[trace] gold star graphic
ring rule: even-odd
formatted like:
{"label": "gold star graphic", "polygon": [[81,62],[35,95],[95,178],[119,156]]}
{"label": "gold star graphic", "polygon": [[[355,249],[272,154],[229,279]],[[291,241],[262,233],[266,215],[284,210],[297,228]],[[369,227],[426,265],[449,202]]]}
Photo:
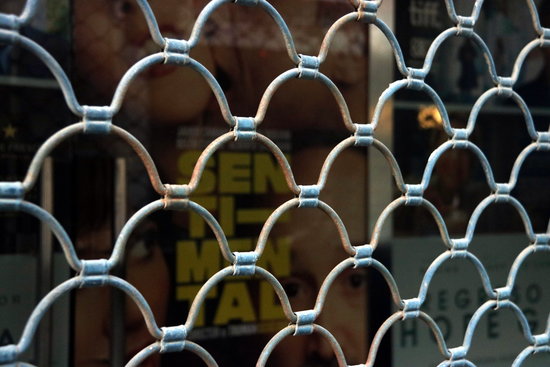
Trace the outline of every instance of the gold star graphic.
{"label": "gold star graphic", "polygon": [[4,137],[7,138],[15,138],[17,130],[12,124],[3,127]]}

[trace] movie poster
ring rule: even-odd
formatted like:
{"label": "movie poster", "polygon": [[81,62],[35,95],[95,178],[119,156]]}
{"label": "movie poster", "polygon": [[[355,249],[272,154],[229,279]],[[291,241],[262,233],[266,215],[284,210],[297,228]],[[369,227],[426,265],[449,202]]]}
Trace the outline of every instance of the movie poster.
{"label": "movie poster", "polygon": [[[205,78],[190,68],[159,64],[136,79],[127,92],[122,109],[112,121],[138,137],[151,154],[164,183],[188,184],[200,155],[214,140],[231,130]],[[145,296],[160,327],[184,324],[197,293],[212,276],[230,264],[223,258],[217,238],[203,218],[192,211],[165,211],[149,218],[128,244],[124,276]],[[297,66],[289,57],[280,31],[273,19],[259,7],[243,7],[228,2],[215,11],[205,25],[199,43],[189,53],[213,75],[222,88],[233,116],[255,117],[264,92],[278,75]],[[267,219],[285,202],[295,197],[274,155],[259,142],[230,140],[209,158],[200,181],[190,199],[210,212],[222,227],[232,251],[253,251]],[[78,91],[93,103],[107,103],[126,69],[145,56],[160,50],[150,39],[149,31],[138,6],[132,1],[102,1],[74,0],[73,21],[74,80]],[[208,350],[220,366],[254,365],[267,342],[289,323],[271,285],[260,277],[238,276],[224,279],[208,293],[187,338]],[[316,185],[325,158],[338,143],[350,136],[332,92],[318,80],[293,80],[286,82],[274,94],[258,131],[279,146],[292,168],[298,185]],[[272,273],[282,284],[295,311],[312,309],[323,280],[339,262],[349,256],[344,250],[336,228],[328,216],[318,209],[299,208],[284,214],[273,227],[258,265]],[[335,282],[317,322],[331,332],[342,346],[349,365],[365,362],[368,348],[366,274],[360,269],[348,269]],[[347,102],[353,122],[367,122],[366,25],[353,22],[338,32],[321,71],[335,83]],[[336,160],[320,198],[340,214],[354,246],[366,242],[366,148],[349,148]],[[355,9],[345,1],[306,1],[269,1],[287,22],[299,54],[317,55],[326,30],[339,18]],[[93,292],[76,294],[74,363],[84,365],[99,355],[103,361],[110,359],[110,337],[102,334],[102,325],[109,324],[109,312],[99,312],[102,322],[87,322]],[[336,357],[326,340],[316,335],[285,338],[274,351],[269,363],[277,366],[333,365]],[[164,36],[187,39],[206,1],[176,1],[150,2]],[[112,143],[106,148],[126,157],[128,168],[128,215],[157,198],[138,159]],[[153,341],[136,307],[127,301],[124,356],[127,360]],[[151,356],[146,362],[152,365],[203,364],[193,353],[185,352]],[[86,249],[106,225],[114,233],[108,221],[86,234],[81,242]],[[95,309],[108,308],[109,297],[94,304]],[[93,340],[99,346],[91,351],[85,340]]]}

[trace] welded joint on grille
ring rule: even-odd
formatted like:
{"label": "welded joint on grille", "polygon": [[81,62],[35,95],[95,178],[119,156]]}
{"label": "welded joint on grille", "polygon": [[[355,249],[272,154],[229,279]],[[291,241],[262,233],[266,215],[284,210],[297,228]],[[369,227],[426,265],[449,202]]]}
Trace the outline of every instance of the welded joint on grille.
{"label": "welded joint on grille", "polygon": [[174,184],[165,184],[164,186],[166,190],[166,198],[171,198],[169,199],[176,198],[183,199],[188,198],[191,192],[191,187],[187,184],[178,185]]}
{"label": "welded joint on grille", "polygon": [[299,185],[300,191],[299,198],[299,203],[298,207],[314,208],[319,205],[319,197],[321,189],[319,185]]}
{"label": "welded joint on grille", "polygon": [[453,135],[451,138],[452,149],[464,149],[468,147],[469,141],[468,142],[469,135],[469,131],[466,129],[462,129],[454,128],[453,131]]}
{"label": "welded joint on grille", "polygon": [[460,251],[467,250],[468,247],[470,242],[467,238],[460,238],[458,239],[451,239],[451,249],[456,251]]}
{"label": "welded joint on grille", "polygon": [[314,329],[314,322],[317,316],[316,312],[312,308],[312,310],[299,311],[295,313],[297,317],[295,325],[296,325],[295,330],[293,336],[301,335],[309,335],[313,333]]}
{"label": "welded joint on grille", "polygon": [[538,246],[546,246],[550,245],[550,234],[542,233],[540,234],[536,234],[535,237],[535,241],[533,244],[533,245]]}
{"label": "welded joint on grille", "polygon": [[189,42],[185,40],[181,40],[169,38],[165,38],[164,48],[163,52],[164,56],[164,64],[173,64],[184,65],[189,62],[189,53],[190,49]]}
{"label": "welded joint on grille", "polygon": [[513,88],[514,80],[510,77],[498,77],[497,91],[497,95],[503,97],[510,98],[513,94],[514,93]]}
{"label": "welded joint on grille", "polygon": [[536,142],[537,146],[537,150],[540,150],[545,151],[550,150],[550,132],[537,132],[537,140]]}
{"label": "welded joint on grille", "polygon": [[169,327],[161,327],[162,337],[160,341],[160,353],[181,352],[185,347],[186,339],[188,334],[187,329],[184,325]]}
{"label": "welded joint on grille", "polygon": [[449,350],[450,356],[449,360],[452,361],[462,360],[466,357],[468,350],[465,346],[458,346],[460,347],[450,348]]}
{"label": "welded joint on grille", "polygon": [[259,4],[259,0],[234,0],[234,3],[237,4],[245,6],[255,6]]}
{"label": "welded joint on grille", "polygon": [[406,320],[411,319],[418,318],[420,314],[420,308],[422,304],[422,300],[419,298],[413,298],[409,299],[403,300],[403,310],[402,308],[403,315],[402,320]]}
{"label": "welded joint on grille", "polygon": [[235,259],[233,265],[233,275],[237,276],[244,275],[251,276],[249,275],[254,275],[256,268],[256,263],[258,259],[258,253],[253,251],[248,252],[233,252]]}
{"label": "welded joint on grille", "polygon": [[353,124],[356,128],[354,135],[355,141],[355,145],[360,146],[367,146],[371,145],[374,139],[373,134],[374,129],[372,124]]}
{"label": "welded joint on grille", "polygon": [[418,206],[422,204],[423,200],[423,193],[424,189],[422,185],[420,184],[416,184],[414,185],[410,184],[406,184],[405,186],[406,190],[405,195],[406,202],[405,200],[405,205],[412,206]]}
{"label": "welded joint on grille", "polygon": [[93,260],[81,260],[82,265],[80,273],[82,280],[81,287],[97,287],[105,285],[107,275],[111,269],[111,265],[107,259],[97,259]]}
{"label": "welded joint on grille", "polygon": [[354,268],[363,267],[367,267],[371,265],[372,261],[372,255],[374,251],[374,247],[371,245],[361,245],[359,246],[353,246],[356,252],[354,256]]}
{"label": "welded joint on grille", "polygon": [[533,338],[534,342],[533,347],[538,347],[548,345],[550,344],[550,335],[549,335],[545,333],[543,334],[534,335]]}
{"label": "welded joint on grille", "polygon": [[4,364],[13,363],[15,362],[18,356],[18,346],[13,344],[8,345],[0,346],[0,364]]}
{"label": "welded joint on grille", "polygon": [[7,199],[20,199],[24,197],[25,191],[24,187],[22,183],[18,181],[16,182],[0,182],[0,198]]}
{"label": "welded joint on grille", "polygon": [[426,71],[422,69],[412,68],[408,68],[407,82],[408,80],[407,87],[409,89],[421,91],[425,86]]}
{"label": "welded joint on grille", "polygon": [[310,80],[316,79],[318,77],[319,73],[320,62],[319,58],[315,56],[311,56],[299,54],[300,61],[298,65],[299,73],[298,78]]}
{"label": "welded joint on grille", "polygon": [[16,15],[10,14],[1,14],[0,12],[0,29],[5,29],[18,32],[21,25],[21,23],[19,19]]}
{"label": "welded joint on grille", "polygon": [[475,18],[471,16],[467,17],[463,16],[457,16],[458,21],[456,25],[457,29],[457,35],[469,36],[473,34],[474,32]]}
{"label": "welded joint on grille", "polygon": [[251,140],[256,138],[256,125],[255,121],[253,117],[238,117],[234,116],[236,123],[233,131],[235,139],[235,141],[240,140]]}
{"label": "welded joint on grille", "polygon": [[512,290],[511,287],[501,287],[494,290],[496,297],[495,296],[496,305],[495,309],[499,308],[502,302],[506,302],[510,301],[510,298],[512,294]]}
{"label": "welded joint on grille", "polygon": [[85,124],[84,132],[94,134],[106,134],[110,133],[112,125],[113,109],[109,106],[89,106],[83,105],[83,120]]}
{"label": "welded joint on grille", "polygon": [[107,259],[96,259],[92,260],[82,260],[82,266],[81,270],[80,275],[86,277],[86,276],[107,275],[111,267]]}
{"label": "welded joint on grille", "polygon": [[455,128],[454,130],[453,128],[453,133],[452,140],[456,140],[457,141],[461,140],[465,141],[468,140],[469,136],[469,132],[468,129],[463,129]]}
{"label": "welded joint on grille", "polygon": [[511,191],[512,188],[510,184],[506,183],[497,183],[496,186],[496,191],[494,192],[495,194],[504,196],[505,195],[509,195]]}
{"label": "welded joint on grille", "polygon": [[361,0],[358,5],[357,10],[358,15],[357,19],[366,23],[374,23],[377,17],[377,12],[380,5],[375,1]]}

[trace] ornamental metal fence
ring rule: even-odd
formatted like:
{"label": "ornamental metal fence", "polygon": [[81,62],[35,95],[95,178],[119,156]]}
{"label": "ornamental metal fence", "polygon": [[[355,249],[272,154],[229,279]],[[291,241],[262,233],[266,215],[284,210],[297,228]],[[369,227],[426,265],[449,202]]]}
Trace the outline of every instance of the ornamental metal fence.
{"label": "ornamental metal fence", "polygon": [[[475,1],[471,14],[457,14],[453,0],[445,0],[447,14],[453,26],[440,34],[429,46],[421,68],[407,66],[400,44],[392,31],[377,14],[385,2],[351,0],[354,9],[330,26],[316,55],[299,54],[291,31],[275,7],[265,0],[213,0],[206,5],[195,20],[188,40],[164,35],[148,2],[136,0],[148,26],[150,38],[160,51],[146,55],[127,70],[117,86],[109,105],[84,105],[77,99],[70,79],[57,60],[38,43],[20,33],[19,29],[37,16],[38,0],[27,0],[22,14],[0,14],[0,43],[7,45],[16,45],[35,55],[50,70],[62,91],[67,107],[80,121],[62,128],[43,142],[31,162],[26,175],[18,180],[0,183],[0,209],[4,212],[21,212],[37,218],[47,225],[61,246],[67,262],[76,275],[53,288],[35,307],[16,343],[0,347],[0,364],[24,364],[20,356],[28,349],[45,314],[60,297],[78,288],[113,287],[125,292],[138,307],[149,332],[156,341],[133,356],[126,366],[137,366],[153,354],[189,351],[196,354],[209,366],[217,366],[216,361],[206,349],[188,337],[195,326],[201,308],[213,287],[226,278],[257,276],[268,282],[276,293],[289,324],[267,342],[257,362],[257,366],[265,366],[272,352],[284,338],[315,333],[330,343],[339,366],[348,366],[342,347],[330,331],[316,323],[335,279],[348,268],[370,268],[380,273],[389,287],[396,310],[378,329],[370,343],[368,357],[364,363],[354,366],[374,366],[382,339],[392,326],[409,319],[419,319],[428,325],[438,345],[442,361],[439,366],[474,366],[469,357],[473,336],[482,317],[493,309],[512,309],[520,323],[524,337],[524,349],[513,362],[513,367],[520,366],[532,354],[550,351],[550,325],[541,334],[534,334],[524,313],[512,299],[517,275],[526,259],[550,250],[550,232],[535,233],[525,206],[512,194],[525,161],[533,152],[550,150],[550,132],[536,130],[530,108],[514,88],[528,54],[534,49],[550,47],[550,29],[542,27],[534,0],[517,1],[517,7],[528,7],[532,22],[524,27],[533,27],[537,36],[523,47],[516,60],[511,75],[498,75],[490,49],[475,27],[484,5],[484,0]],[[36,203],[27,200],[26,196],[34,187],[47,158],[60,144],[80,134],[116,136],[131,148],[140,159],[147,172],[152,188],[159,198],[137,210],[123,226],[108,257],[83,260],[77,253],[73,239],[54,216]],[[162,182],[155,162],[139,139],[112,121],[120,111],[132,81],[158,64],[167,64],[192,69],[206,81],[216,99],[229,131],[213,139],[197,160],[188,183]],[[184,325],[158,325],[147,299],[130,283],[112,272],[122,262],[129,237],[150,216],[157,211],[188,211],[198,214],[214,233],[221,253],[228,265],[207,280],[195,296]],[[275,78],[264,92],[255,116],[235,116],[219,82],[210,70],[193,57],[193,51],[201,42],[208,19],[227,2],[237,7],[259,7],[273,19],[281,33],[292,67]],[[214,153],[234,141],[253,141],[264,146],[279,164],[289,189],[295,196],[272,212],[264,224],[253,251],[233,251],[221,226],[211,212],[190,198],[197,188]],[[292,165],[278,145],[269,136],[256,131],[264,120],[273,97],[283,85],[293,79],[314,80],[325,86],[334,97],[350,137],[339,142],[325,158],[316,183],[307,185],[296,182]],[[286,212],[295,208],[314,208],[323,212],[331,219],[340,236],[341,250],[348,256],[327,275],[316,297],[315,307],[303,310],[293,309],[286,292],[277,277],[259,265],[274,226]],[[360,23],[381,31],[391,47],[401,79],[393,81],[379,97],[370,121],[353,121],[345,99],[336,84],[322,72],[323,65],[340,29],[350,23]],[[320,199],[335,160],[347,149],[355,146],[375,149],[385,157],[400,196],[380,212],[368,243],[352,243],[340,214]],[[376,137],[378,128],[386,122],[381,118],[383,109],[397,92],[406,89],[420,91],[430,98],[440,114],[446,139],[429,156],[420,182],[406,182],[392,151]],[[437,225],[444,247],[439,255],[427,268],[416,297],[403,299],[391,271],[377,259],[381,230],[390,215],[401,206],[425,207]],[[466,127],[452,127],[445,103],[427,81],[436,52],[446,40],[453,37],[468,38],[483,55],[493,85],[478,98],[470,112]],[[470,217],[464,237],[451,237],[444,219],[434,204],[424,197],[439,158],[449,150],[469,150],[480,161],[490,194],[480,201]],[[462,259],[471,263],[479,273],[486,300],[469,320],[462,344],[454,347],[447,344],[440,328],[429,313],[422,310],[433,277],[443,265],[452,259]],[[470,139],[482,108],[496,97],[507,98],[520,109],[531,141],[518,156],[507,181],[496,181],[491,165],[484,152]],[[469,250],[479,218],[488,207],[497,203],[508,203],[521,217],[529,243],[514,261],[505,284],[496,284],[489,275],[483,263]]]}

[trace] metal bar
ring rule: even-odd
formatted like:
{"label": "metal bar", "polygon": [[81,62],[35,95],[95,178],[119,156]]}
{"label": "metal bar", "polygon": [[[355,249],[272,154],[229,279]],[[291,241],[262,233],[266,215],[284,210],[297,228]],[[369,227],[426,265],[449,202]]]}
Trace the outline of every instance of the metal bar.
{"label": "metal bar", "polygon": [[[53,243],[52,232],[45,222],[41,222],[41,238],[39,250],[39,263],[38,278],[38,296],[40,300],[49,292],[53,285]],[[52,314],[50,312],[42,321],[39,331],[39,337],[37,341],[37,350],[38,354],[37,359],[39,365],[47,366],[51,364],[52,332],[53,332],[52,323]],[[41,205],[44,210],[53,213],[54,206],[53,199],[53,158],[47,157],[44,162],[41,183]]]}
{"label": "metal bar", "polygon": [[[112,367],[117,367],[121,366],[125,363],[126,349],[125,326],[125,294],[112,288],[111,293],[111,352],[110,363]],[[114,171],[114,224],[114,233],[113,240],[119,235],[127,219],[127,167],[125,158],[117,158],[115,162]],[[119,277],[124,278],[125,275],[124,262],[115,267],[112,273]]]}

